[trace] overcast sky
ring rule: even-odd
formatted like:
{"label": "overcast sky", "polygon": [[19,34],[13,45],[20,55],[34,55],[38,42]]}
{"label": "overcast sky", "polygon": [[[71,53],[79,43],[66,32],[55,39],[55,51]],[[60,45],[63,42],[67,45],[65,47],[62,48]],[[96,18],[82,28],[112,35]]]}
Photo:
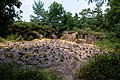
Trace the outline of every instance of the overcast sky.
{"label": "overcast sky", "polygon": [[[55,1],[61,4],[62,4],[62,5],[67,12],[71,12],[74,16],[74,13],[78,13],[82,11],[82,9],[86,9],[89,8],[93,9],[95,7],[95,3],[89,4],[88,6],[88,0],[78,0],[80,1],[76,0],[41,0],[44,4],[44,7],[47,11],[48,9],[48,7]],[[21,9],[23,12],[21,15],[23,16],[22,20],[25,21],[23,20],[27,21],[30,21],[30,15],[35,13],[33,13],[32,5],[34,4],[34,0],[25,0],[20,0],[22,3]],[[106,7],[106,4],[104,4],[102,8],[104,11]],[[40,0],[35,0],[36,1],[38,2]]]}

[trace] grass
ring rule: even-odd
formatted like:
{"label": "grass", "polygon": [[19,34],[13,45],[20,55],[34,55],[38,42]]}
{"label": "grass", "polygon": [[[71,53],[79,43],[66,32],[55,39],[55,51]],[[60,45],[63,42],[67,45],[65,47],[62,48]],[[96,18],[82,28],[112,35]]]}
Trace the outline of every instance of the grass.
{"label": "grass", "polygon": [[118,53],[105,53],[100,55],[96,55],[87,62],[84,63],[84,66],[83,64],[79,70],[78,69],[77,76],[77,80],[120,80],[120,52],[116,52]]}
{"label": "grass", "polygon": [[103,40],[95,43],[95,45],[96,45],[102,50],[105,52],[115,52],[116,50],[116,46],[114,45],[115,44],[106,39]]}
{"label": "grass", "polygon": [[12,62],[13,63],[2,63],[0,66],[0,80],[63,80],[63,78],[62,78],[55,73],[50,70],[38,70],[40,69],[32,70],[28,70],[30,69],[26,70],[21,68],[20,65]]}

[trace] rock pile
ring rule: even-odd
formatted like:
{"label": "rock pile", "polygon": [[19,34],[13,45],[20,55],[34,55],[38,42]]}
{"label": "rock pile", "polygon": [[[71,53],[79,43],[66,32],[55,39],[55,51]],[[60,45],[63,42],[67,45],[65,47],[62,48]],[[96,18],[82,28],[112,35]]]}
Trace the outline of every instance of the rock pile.
{"label": "rock pile", "polygon": [[101,52],[98,49],[93,46],[86,45],[82,45],[75,43],[73,43],[65,41],[53,39],[54,40],[50,40],[34,41],[30,41],[15,43],[11,44],[7,44],[11,53],[10,54],[5,51],[1,51],[0,53],[3,53],[0,55],[0,59],[6,60],[10,61],[12,57],[12,60],[24,66],[34,67],[33,66],[33,65],[38,66],[41,68],[52,68],[52,69],[60,74],[66,78],[66,80],[74,80],[76,70],[78,69],[81,64],[81,62],[88,58],[89,56],[90,58],[92,54],[95,54]]}

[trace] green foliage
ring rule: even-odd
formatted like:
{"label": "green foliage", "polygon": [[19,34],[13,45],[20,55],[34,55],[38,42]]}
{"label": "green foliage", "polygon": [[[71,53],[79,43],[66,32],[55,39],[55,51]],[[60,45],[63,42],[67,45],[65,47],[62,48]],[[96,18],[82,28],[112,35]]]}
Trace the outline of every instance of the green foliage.
{"label": "green foliage", "polygon": [[99,1],[101,1],[101,3],[103,3],[107,1],[108,0],[88,0],[88,4]]}
{"label": "green foliage", "polygon": [[93,30],[89,27],[85,27],[81,29],[76,28],[76,30],[74,27],[75,31],[77,31],[79,35],[84,35],[82,36],[87,35],[89,36],[87,37],[90,37],[94,35],[95,36],[102,39],[104,38],[104,34],[100,32],[97,32]]}
{"label": "green foliage", "polygon": [[29,36],[28,39],[29,40],[35,39],[32,37],[34,36]]}
{"label": "green foliage", "polygon": [[[66,12],[65,11],[64,16],[63,22],[66,27],[66,30],[72,30],[74,26],[76,26],[74,22],[75,17],[73,20],[72,13],[68,12]],[[77,15],[76,16],[77,18]]]}
{"label": "green foliage", "polygon": [[50,5],[49,10],[49,16],[50,26],[54,27],[58,26],[62,26],[63,18],[64,13],[65,11],[63,7],[61,6],[63,5],[56,2],[54,2]]}
{"label": "green foliage", "polygon": [[79,70],[77,74],[79,80],[82,80],[80,79],[85,80],[119,80],[120,78],[120,69],[119,71],[120,65],[120,52],[115,52],[117,53],[105,53],[100,55],[96,55],[85,63],[84,64]]}
{"label": "green foliage", "polygon": [[57,32],[55,29],[50,27],[46,25],[42,26],[40,26],[39,31],[39,33],[43,35],[44,37],[49,38],[50,38],[52,34],[56,34]]}
{"label": "green foliage", "polygon": [[[9,29],[9,33],[13,33],[12,35],[8,36],[8,38],[6,39],[10,40],[14,40],[15,39],[16,40],[17,39],[19,38],[21,41],[20,34],[24,40],[30,40],[34,39],[39,38],[40,33],[41,35],[42,33],[43,37],[48,38],[50,38],[52,34],[58,34],[58,32],[59,30],[52,28],[46,25],[42,26],[38,26],[38,25],[32,22],[14,22],[16,23],[12,24],[11,28]],[[13,37],[13,34],[15,34],[18,35],[18,38],[16,37],[15,36],[15,35]]]}
{"label": "green foliage", "polygon": [[94,10],[89,9],[91,8],[85,9],[83,9],[83,11],[79,13],[82,17],[80,20],[80,22],[83,28],[84,27],[90,27],[92,30],[97,31],[101,31],[101,29],[102,29],[106,26],[102,25],[105,23],[104,20],[104,16],[102,12],[102,8],[101,10],[102,5],[101,2],[97,2],[96,4],[96,8],[94,8]]}
{"label": "green foliage", "polygon": [[19,13],[20,15],[21,11],[17,11],[14,9],[19,8],[20,8],[20,7],[22,3],[18,0],[1,0],[0,5],[0,36],[5,36],[8,30],[9,26],[9,24],[10,24],[15,20],[13,19],[18,18],[19,19],[20,18]]}
{"label": "green foliage", "polygon": [[63,78],[62,78],[55,73],[50,70],[31,70],[27,69],[27,70],[21,68],[21,66],[17,64],[12,62],[13,63],[2,63],[0,66],[0,80],[63,80]]}
{"label": "green foliage", "polygon": [[109,22],[108,27],[105,28],[111,33],[115,33],[113,34],[118,38],[120,38],[120,34],[119,36],[120,32],[119,34],[120,30],[120,24],[119,26],[120,22],[120,5],[119,7],[120,1],[118,0],[108,0],[108,4],[110,7],[110,9],[107,9],[106,13],[107,11],[106,17],[106,21]]}
{"label": "green foliage", "polygon": [[101,48],[100,49],[106,52],[115,52],[116,51],[116,47],[114,43],[109,40],[105,39],[99,42],[94,43]]}
{"label": "green foliage", "polygon": [[120,39],[113,34],[115,33],[103,32],[102,36],[103,35],[104,36],[102,40],[98,42],[95,43],[95,45],[96,45],[102,50],[106,52],[113,52],[120,51]]}
{"label": "green foliage", "polygon": [[19,41],[20,40],[19,36],[14,34],[11,34],[7,36],[6,40],[9,41]]}
{"label": "green foliage", "polygon": [[3,38],[1,36],[0,38],[0,42],[4,43],[5,42],[7,41]]}
{"label": "green foliage", "polygon": [[31,15],[31,21],[38,24],[43,26],[44,25],[49,25],[48,16],[48,11],[45,11],[44,7],[44,3],[40,2],[42,1],[36,2],[35,0],[33,7],[34,13],[37,15],[35,16]]}
{"label": "green foliage", "polygon": [[38,32],[39,28],[40,27],[36,24],[31,22],[14,22],[16,23],[12,24],[9,30],[9,33],[11,33],[15,34],[19,36],[21,35],[22,36],[24,40],[29,40],[37,38],[37,33],[34,32]]}
{"label": "green foliage", "polygon": [[81,27],[80,24],[79,18],[77,12],[74,17],[72,17],[72,13],[68,12],[65,11],[62,5],[63,4],[60,4],[56,2],[54,2],[49,6],[48,11],[45,11],[44,7],[43,9],[44,4],[44,2],[43,4],[40,0],[39,2],[34,2],[33,8],[34,12],[36,15],[37,16],[32,16],[31,14],[31,21],[37,23],[37,24],[42,26],[46,25],[51,27],[55,29],[57,29],[55,30],[61,33],[61,31],[66,30],[72,30],[74,26],[75,27]]}

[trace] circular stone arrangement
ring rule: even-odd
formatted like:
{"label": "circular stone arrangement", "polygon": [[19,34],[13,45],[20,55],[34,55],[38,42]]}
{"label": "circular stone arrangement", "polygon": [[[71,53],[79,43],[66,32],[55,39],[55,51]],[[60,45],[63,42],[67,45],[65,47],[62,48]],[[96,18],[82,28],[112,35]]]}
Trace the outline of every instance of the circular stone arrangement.
{"label": "circular stone arrangement", "polygon": [[31,67],[36,66],[43,69],[47,68],[51,68],[52,69],[56,72],[57,72],[66,78],[66,80],[74,80],[75,75],[76,71],[79,67],[83,61],[84,61],[93,54],[100,53],[100,51],[96,48],[93,46],[88,45],[80,44],[75,43],[61,40],[51,39],[53,40],[45,40],[33,41],[29,41],[14,43],[9,43],[11,44],[6,43],[6,46],[7,44],[9,48],[7,49],[10,51],[1,50],[0,53],[0,59],[8,61],[14,61],[24,66],[24,67],[26,66]]}

